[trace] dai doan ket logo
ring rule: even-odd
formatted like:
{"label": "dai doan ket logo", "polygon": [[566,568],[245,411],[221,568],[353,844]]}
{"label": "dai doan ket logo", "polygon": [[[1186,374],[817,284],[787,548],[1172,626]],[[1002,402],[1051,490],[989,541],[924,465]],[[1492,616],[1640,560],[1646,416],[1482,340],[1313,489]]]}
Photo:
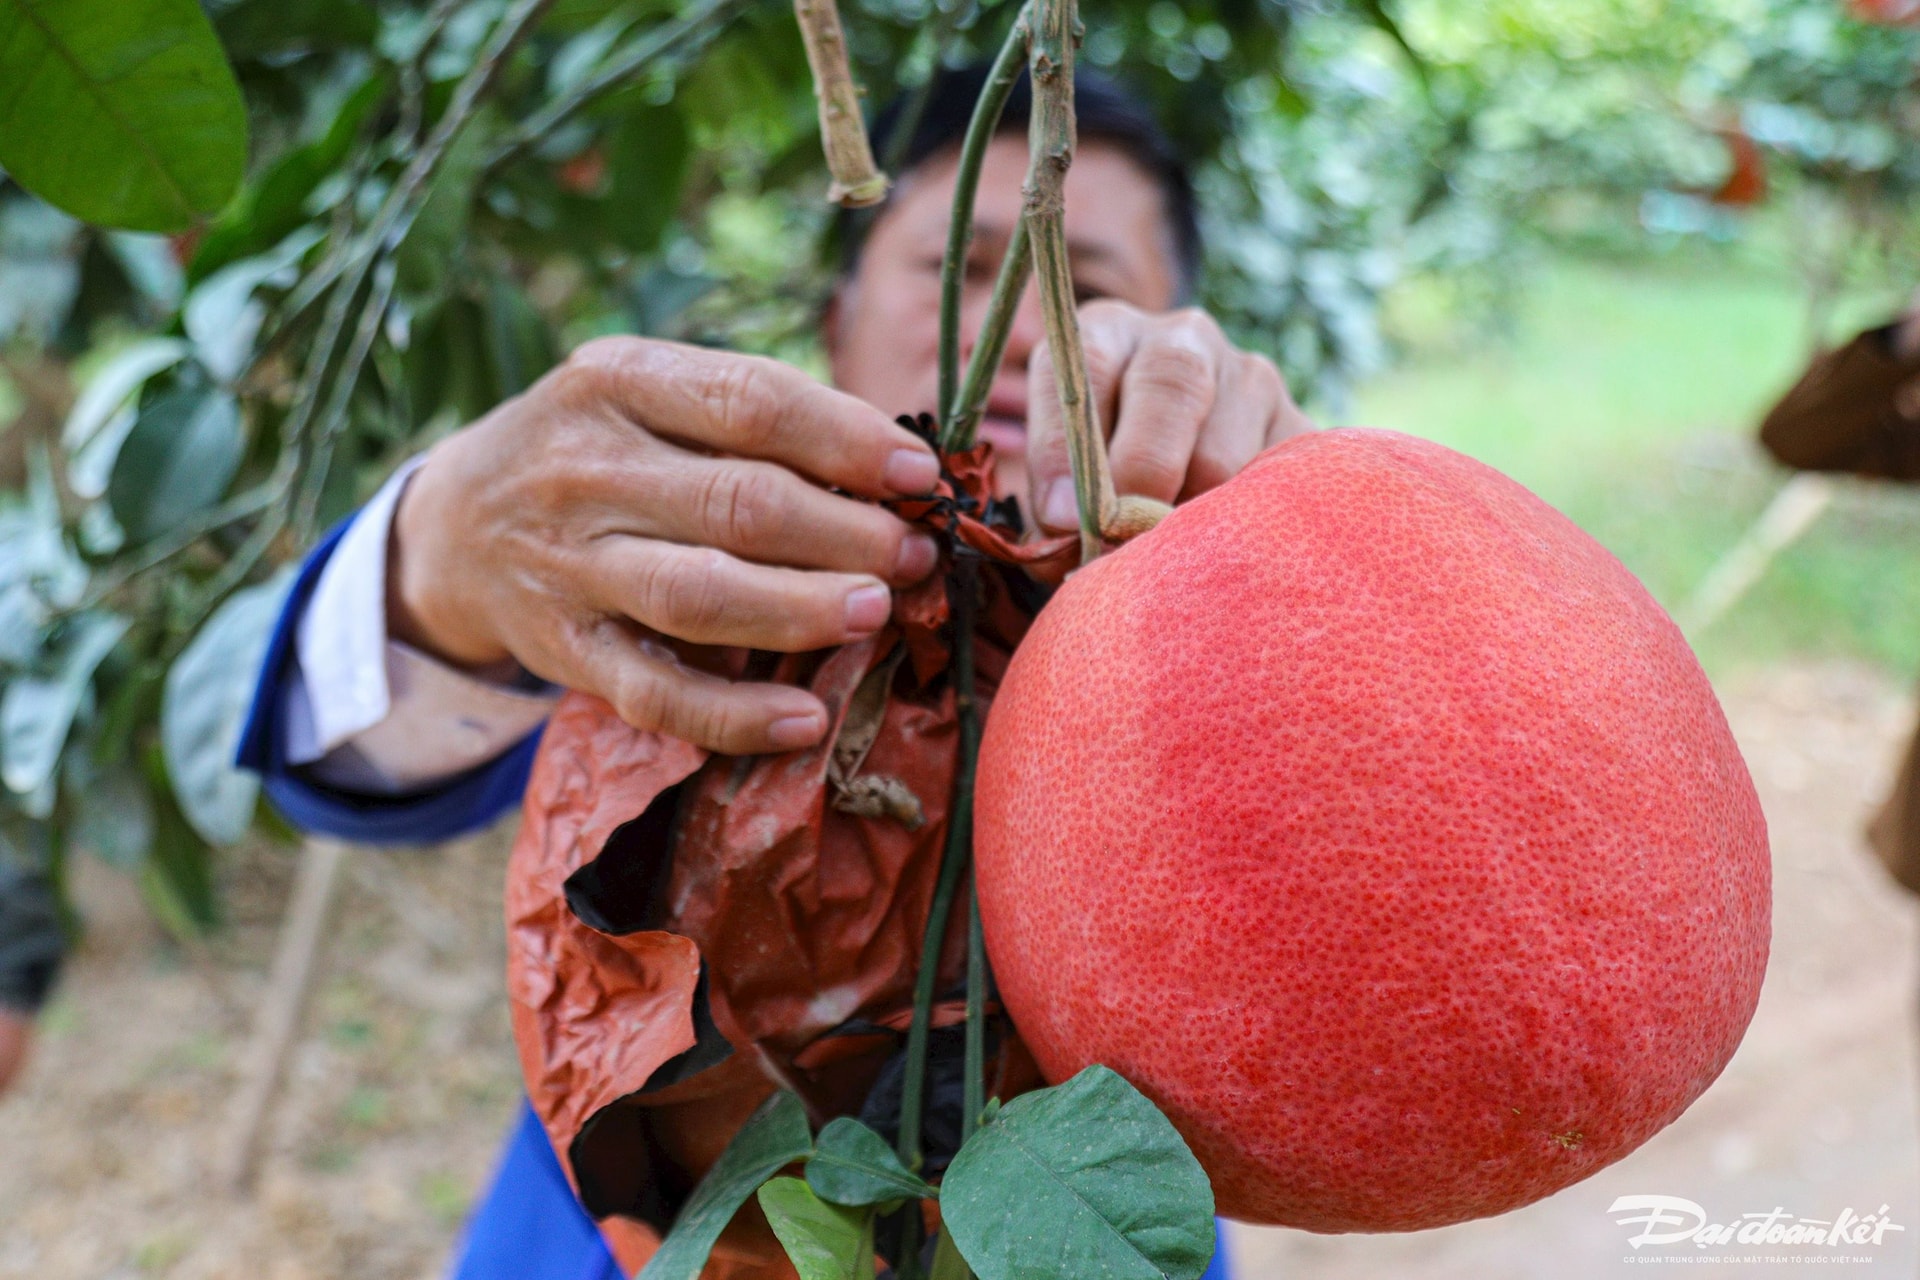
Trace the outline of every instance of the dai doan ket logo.
{"label": "dai doan ket logo", "polygon": [[1831,1220],[1796,1217],[1781,1207],[1765,1213],[1744,1213],[1736,1222],[1710,1223],[1703,1206],[1684,1198],[1660,1195],[1627,1195],[1616,1198],[1608,1212],[1620,1226],[1640,1228],[1627,1242],[1637,1251],[1647,1245],[1691,1243],[1701,1248],[1731,1245],[1798,1245],[1832,1247],[1882,1244],[1886,1232],[1906,1230],[1888,1217],[1889,1205],[1882,1204],[1875,1213],[1860,1215],[1850,1207]]}

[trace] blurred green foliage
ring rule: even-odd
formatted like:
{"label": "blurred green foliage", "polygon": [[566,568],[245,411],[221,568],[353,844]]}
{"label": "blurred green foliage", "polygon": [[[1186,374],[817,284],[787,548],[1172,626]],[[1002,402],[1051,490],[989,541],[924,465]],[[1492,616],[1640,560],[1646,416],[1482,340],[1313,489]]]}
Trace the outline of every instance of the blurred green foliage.
{"label": "blurred green foliage", "polygon": [[[639,332],[762,351],[818,368],[814,322],[832,279],[818,256],[794,251],[825,236],[824,174],[804,56],[787,7],[765,0],[212,0],[206,7],[245,105],[249,157],[237,192],[182,233],[163,237],[84,223],[29,190],[104,224],[171,225],[79,199],[26,162],[0,188],[0,458],[0,842],[55,863],[79,847],[141,877],[162,917],[184,932],[208,925],[218,909],[209,851],[265,823],[253,783],[228,763],[289,565],[405,457],[525,387],[582,338]],[[1871,239],[1881,260],[1911,244],[1919,34],[1853,22],[1835,0],[1399,0],[1122,0],[1086,7],[1085,57],[1140,84],[1197,166],[1213,256],[1202,298],[1244,343],[1274,353],[1303,398],[1331,407],[1390,358],[1381,302],[1409,277],[1435,282],[1449,307],[1497,311],[1542,244],[1631,245],[1646,235],[1736,237],[1742,218],[1709,198],[1727,179],[1732,131],[1762,146],[1778,196],[1815,210],[1834,250],[1809,279],[1874,269],[1852,247]],[[845,13],[857,74],[877,100],[996,45],[1014,8],[961,0],[852,0]],[[34,155],[77,154],[72,121],[30,118],[0,90],[0,164],[32,120]],[[27,2],[0,0],[0,28]]]}

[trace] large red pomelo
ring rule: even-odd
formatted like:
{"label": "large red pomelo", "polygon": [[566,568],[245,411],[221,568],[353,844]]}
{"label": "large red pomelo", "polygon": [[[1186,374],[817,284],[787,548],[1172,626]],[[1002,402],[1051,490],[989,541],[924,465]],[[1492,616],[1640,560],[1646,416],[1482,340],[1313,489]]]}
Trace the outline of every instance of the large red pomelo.
{"label": "large red pomelo", "polygon": [[1566,519],[1498,472],[1432,443],[1391,433],[1340,429],[1294,439],[1067,582],[1016,653],[984,731],[977,799],[978,886],[990,956],[1009,1011],[1051,1081],[1098,1061],[1123,1073],[1167,1110],[1211,1175],[1223,1214],[1321,1231],[1413,1230],[1501,1212],[1550,1194],[1628,1153],[1681,1113],[1724,1068],[1754,1010],[1767,957],[1770,872],[1764,818],[1715,696],[1679,632],[1627,569]]}

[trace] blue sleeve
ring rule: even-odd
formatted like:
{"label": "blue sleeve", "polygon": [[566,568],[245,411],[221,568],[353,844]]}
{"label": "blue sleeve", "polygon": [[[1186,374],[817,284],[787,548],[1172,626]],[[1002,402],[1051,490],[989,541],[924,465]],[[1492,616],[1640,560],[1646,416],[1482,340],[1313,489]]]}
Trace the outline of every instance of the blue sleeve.
{"label": "blue sleeve", "polygon": [[520,802],[538,745],[541,730],[536,730],[501,756],[425,792],[396,797],[350,793],[325,786],[286,760],[285,691],[294,669],[295,641],[299,620],[329,558],[351,524],[350,518],[328,532],[302,565],[268,645],[237,754],[237,764],[260,775],[268,799],[290,824],[301,830],[369,844],[410,844],[442,841],[482,829]]}

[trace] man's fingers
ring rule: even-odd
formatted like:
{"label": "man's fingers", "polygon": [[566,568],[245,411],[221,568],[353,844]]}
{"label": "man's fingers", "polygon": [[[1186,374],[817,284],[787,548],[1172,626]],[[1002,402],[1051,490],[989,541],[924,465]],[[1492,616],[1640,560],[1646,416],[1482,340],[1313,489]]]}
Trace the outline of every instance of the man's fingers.
{"label": "man's fingers", "polygon": [[1194,447],[1179,498],[1185,500],[1216,487],[1237,474],[1269,444],[1284,405],[1290,405],[1283,380],[1276,367],[1266,358],[1232,351],[1221,373],[1219,395]]}
{"label": "man's fingers", "polygon": [[938,551],[932,539],[878,506],[829,493],[776,464],[697,455],[676,449],[672,454],[647,461],[648,472],[636,474],[624,494],[632,509],[626,515],[638,528],[671,541],[716,548],[758,563],[864,574],[902,585],[922,579],[935,567]]}
{"label": "man's fingers", "polygon": [[[1221,401],[1222,358],[1229,354],[1224,337],[1210,319],[1198,312],[1184,312],[1166,319],[1142,337],[1122,375],[1118,414],[1110,449],[1110,464],[1116,491],[1122,495],[1139,495],[1172,504],[1183,489],[1202,430],[1217,411],[1224,416],[1244,416],[1244,407]],[[1264,423],[1264,412],[1251,423],[1256,439]]]}
{"label": "man's fingers", "polygon": [[794,368],[772,360],[664,342],[611,337],[586,344],[571,356],[561,375],[576,380],[581,398],[608,404],[637,425],[707,450],[781,463],[823,483],[871,498],[929,493],[939,481],[938,462],[929,446],[872,405],[823,385]]}
{"label": "man's fingers", "polygon": [[580,638],[574,664],[583,669],[578,686],[607,700],[621,718],[636,728],[679,738],[714,752],[743,756],[791,751],[815,744],[826,733],[826,707],[807,691],[779,684],[730,681],[682,666],[665,646],[645,639],[635,627],[608,619]]}
{"label": "man's fingers", "polygon": [[878,578],[773,567],[749,563],[717,550],[629,537],[603,539],[586,580],[594,603],[665,635],[695,644],[799,653],[842,644],[878,631],[891,615],[892,593]]}

